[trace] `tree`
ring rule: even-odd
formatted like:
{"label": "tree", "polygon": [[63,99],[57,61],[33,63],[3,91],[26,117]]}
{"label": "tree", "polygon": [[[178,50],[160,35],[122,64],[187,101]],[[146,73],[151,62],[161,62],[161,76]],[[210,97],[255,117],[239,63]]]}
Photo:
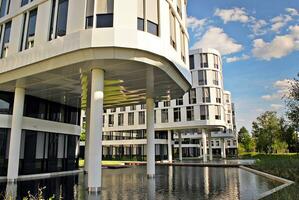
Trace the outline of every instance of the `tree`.
{"label": "tree", "polygon": [[255,147],[255,143],[253,139],[250,135],[248,131],[245,127],[243,127],[239,130],[238,135],[238,141],[240,146],[240,150],[241,149],[243,150],[241,151],[250,152],[254,151]]}
{"label": "tree", "polygon": [[281,137],[282,141],[285,141],[287,143],[289,152],[299,152],[299,140],[295,130],[294,126],[290,125],[287,121],[282,118],[281,121],[281,129],[282,133]]}
{"label": "tree", "polygon": [[291,81],[289,81],[290,85],[289,90],[289,94],[284,97],[286,101],[287,109],[287,115],[288,119],[292,122],[292,124],[295,128],[295,129],[299,130],[299,72],[297,75],[297,78],[295,78]]}
{"label": "tree", "polygon": [[287,148],[287,145],[283,144],[282,135],[281,123],[281,119],[278,118],[276,112],[268,111],[259,116],[253,124],[252,128],[253,132],[253,135],[256,139],[256,147],[257,151],[267,153],[274,153],[278,151],[284,151],[287,150],[282,148]]}

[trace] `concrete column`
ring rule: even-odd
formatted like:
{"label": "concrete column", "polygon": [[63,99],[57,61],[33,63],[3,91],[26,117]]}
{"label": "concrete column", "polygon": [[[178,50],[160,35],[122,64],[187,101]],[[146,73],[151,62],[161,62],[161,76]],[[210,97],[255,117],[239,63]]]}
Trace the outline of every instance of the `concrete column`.
{"label": "concrete column", "polygon": [[172,155],[172,137],[171,130],[168,130],[168,161],[171,162],[172,162],[172,158],[173,160]]}
{"label": "concrete column", "polygon": [[101,188],[102,172],[101,166],[102,168],[101,160],[102,162],[102,135],[103,115],[103,111],[104,89],[104,71],[100,69],[93,69],[91,73],[91,90],[90,113],[89,136],[89,146],[88,155],[89,159],[88,164],[88,192],[100,192]]}
{"label": "concrete column", "polygon": [[206,130],[204,129],[202,129],[202,138],[203,148],[202,146],[203,150],[203,156],[202,154],[203,158],[203,162],[207,162],[207,150],[206,135]]}
{"label": "concrete column", "polygon": [[14,182],[17,180],[18,176],[19,166],[19,162],[20,146],[21,142],[22,124],[24,106],[25,94],[25,89],[21,88],[15,88],[14,101],[12,119],[11,131],[10,136],[10,143],[9,154],[8,167],[7,178],[8,182]]}
{"label": "concrete column", "polygon": [[209,135],[209,140],[208,138],[209,144],[209,160],[212,161],[213,160],[212,145],[212,135],[210,131],[208,135]]}
{"label": "concrete column", "polygon": [[182,143],[181,132],[178,133],[179,139],[179,161],[182,161]]}
{"label": "concrete column", "polygon": [[222,158],[226,158],[226,148],[225,139],[223,139],[225,138],[221,139],[221,156]]}
{"label": "concrete column", "polygon": [[148,67],[146,74],[146,87],[147,92],[146,103],[146,117],[147,137],[147,146],[146,144],[147,151],[147,174],[148,178],[153,178],[155,175],[155,140],[154,119],[154,101],[153,97],[154,93],[154,72],[152,67]]}

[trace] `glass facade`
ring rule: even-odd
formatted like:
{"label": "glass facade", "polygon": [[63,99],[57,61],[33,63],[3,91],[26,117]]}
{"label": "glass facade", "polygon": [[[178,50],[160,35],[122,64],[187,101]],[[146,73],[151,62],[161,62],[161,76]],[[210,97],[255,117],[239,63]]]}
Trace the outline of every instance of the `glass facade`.
{"label": "glass facade", "polygon": [[[20,155],[19,174],[23,175],[28,174],[43,173],[78,169],[78,148],[79,136],[75,135],[67,135],[59,133],[53,133],[28,130],[22,130]],[[68,106],[27,95],[25,97],[24,112],[24,116],[46,120],[54,121],[76,125],[80,125],[80,109],[74,107]],[[10,129],[0,128],[0,176],[5,176],[7,172],[8,157],[8,153]],[[0,114],[5,114],[10,115],[12,114],[14,94],[7,92],[0,92]]]}

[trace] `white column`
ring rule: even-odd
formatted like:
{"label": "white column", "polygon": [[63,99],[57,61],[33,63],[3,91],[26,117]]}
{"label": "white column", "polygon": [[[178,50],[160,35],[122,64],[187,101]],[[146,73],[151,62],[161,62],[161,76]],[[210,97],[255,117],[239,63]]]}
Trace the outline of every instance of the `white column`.
{"label": "white column", "polygon": [[172,162],[172,137],[171,130],[168,130],[168,161],[171,162]]}
{"label": "white column", "polygon": [[146,74],[146,87],[147,91],[146,104],[146,117],[147,137],[147,146],[146,144],[147,150],[147,176],[152,179],[155,175],[155,140],[154,119],[154,101],[153,97],[154,93],[154,72],[152,67],[148,67]]}
{"label": "white column", "polygon": [[207,162],[207,150],[206,135],[206,130],[204,129],[202,129],[202,136],[203,150],[203,162]]}
{"label": "white column", "polygon": [[101,188],[102,172],[102,168],[101,170],[102,164],[101,165],[102,157],[102,135],[103,115],[103,111],[104,89],[104,71],[100,69],[93,69],[91,73],[91,92],[90,111],[90,115],[89,138],[89,148],[88,155],[89,159],[88,164],[88,188],[89,192],[99,192]]}
{"label": "white column", "polygon": [[182,161],[182,143],[181,132],[178,132],[179,140],[179,161]]}
{"label": "white column", "polygon": [[8,182],[14,182],[18,179],[19,162],[20,146],[21,142],[22,124],[24,106],[25,94],[25,89],[21,88],[15,88],[14,101],[12,119],[11,131],[10,136],[10,143],[9,154],[8,167],[7,178]]}
{"label": "white column", "polygon": [[208,135],[209,135],[209,160],[212,161],[213,159],[212,146],[212,135],[210,131]]}
{"label": "white column", "polygon": [[223,139],[225,138],[221,139],[221,156],[222,158],[226,158],[226,150],[225,139]]}

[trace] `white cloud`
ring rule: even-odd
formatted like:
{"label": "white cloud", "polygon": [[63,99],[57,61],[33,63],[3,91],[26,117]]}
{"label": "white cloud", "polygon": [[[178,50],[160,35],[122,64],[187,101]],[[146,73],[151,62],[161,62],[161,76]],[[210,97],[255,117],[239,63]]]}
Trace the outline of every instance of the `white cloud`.
{"label": "white cloud", "polygon": [[288,15],[282,15],[275,17],[270,20],[272,22],[271,29],[271,30],[275,32],[279,32],[281,28],[285,26],[288,22],[292,20],[292,17]]}
{"label": "white cloud", "polygon": [[253,48],[252,52],[254,56],[262,60],[270,60],[273,58],[280,58],[285,56],[294,51],[299,50],[299,25],[295,26],[291,26],[290,29],[289,27],[290,33],[285,35],[277,36],[270,42],[266,42],[262,39],[257,39],[253,41]]}
{"label": "white cloud", "polygon": [[229,63],[241,61],[247,60],[251,57],[245,54],[241,55],[243,56],[237,57],[238,56],[230,57],[226,58],[226,62]]}
{"label": "white cloud", "polygon": [[287,79],[283,79],[285,80],[279,80],[274,83],[273,84],[273,88],[275,89],[275,93],[271,94],[268,94],[261,97],[264,100],[268,101],[281,100],[281,99],[289,94],[289,89],[293,81],[294,80]]}
{"label": "white cloud", "polygon": [[285,9],[287,13],[288,12],[291,16],[299,16],[299,13],[296,9],[292,8],[287,8]]}
{"label": "white cloud", "polygon": [[264,28],[267,26],[267,22],[264,20],[254,20],[252,26],[251,24],[252,31],[254,35],[263,35],[267,33],[267,30]]}
{"label": "white cloud", "polygon": [[275,111],[277,111],[283,108],[284,106],[280,104],[271,104],[270,107]]}
{"label": "white cloud", "polygon": [[192,47],[192,49],[201,48],[214,48],[220,51],[222,55],[227,55],[241,51],[243,47],[241,44],[239,44],[233,39],[226,34],[222,28],[216,27],[210,27],[204,34],[200,40],[195,43]]}
{"label": "white cloud", "polygon": [[233,21],[237,21],[243,23],[244,23],[248,22],[250,18],[246,12],[244,8],[240,8],[234,7],[236,8],[228,9],[216,9],[214,15],[219,17],[223,20],[225,24],[228,22]]}
{"label": "white cloud", "polygon": [[206,23],[207,19],[198,19],[195,17],[191,16],[187,18],[187,24],[189,29],[190,27],[192,31],[196,31],[198,29],[204,28],[203,27]]}
{"label": "white cloud", "polygon": [[201,36],[203,31],[204,31],[205,26],[208,24],[208,20],[206,18],[202,19],[199,19],[195,17],[191,16],[187,18],[187,24],[188,28],[190,28],[192,32],[193,32],[195,37],[197,37]]}

